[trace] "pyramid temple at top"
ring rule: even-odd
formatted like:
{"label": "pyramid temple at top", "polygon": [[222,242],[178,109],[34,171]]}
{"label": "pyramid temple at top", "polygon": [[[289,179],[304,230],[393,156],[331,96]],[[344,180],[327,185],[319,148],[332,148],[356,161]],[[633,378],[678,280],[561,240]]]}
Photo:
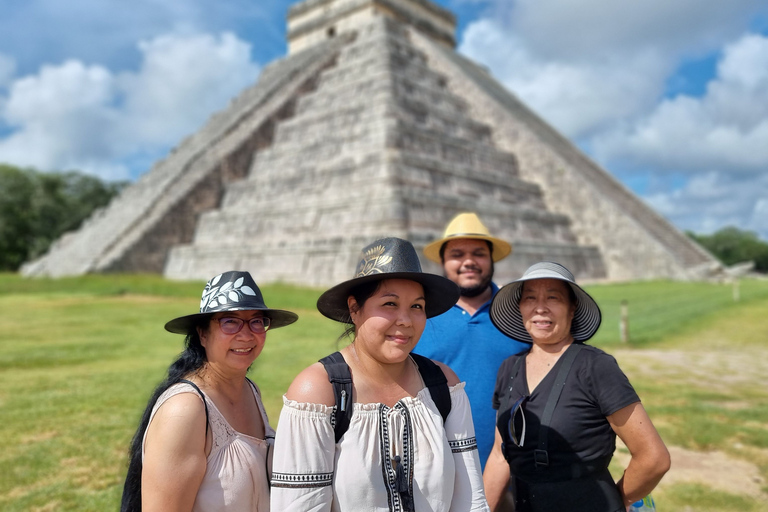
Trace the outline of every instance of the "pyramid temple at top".
{"label": "pyramid temple at top", "polygon": [[[223,270],[249,270],[259,283],[278,281],[325,286],[349,278],[361,248],[381,236],[408,238],[419,249],[439,236],[450,218],[463,211],[476,211],[492,233],[513,243],[513,255],[496,265],[497,282],[504,283],[519,276],[530,264],[542,260],[561,261],[581,279],[699,278],[718,269],[715,259],[658,215],[500,85],[486,70],[455,52],[455,19],[452,13],[426,0],[306,0],[291,7],[288,16],[289,55],[265,67],[257,83],[244,91],[107,206],[93,215],[78,231],[65,235],[41,258],[24,265],[23,274],[59,276],[98,272],[153,272],[177,279],[207,279]],[[439,267],[423,258],[425,270],[440,273]]]}

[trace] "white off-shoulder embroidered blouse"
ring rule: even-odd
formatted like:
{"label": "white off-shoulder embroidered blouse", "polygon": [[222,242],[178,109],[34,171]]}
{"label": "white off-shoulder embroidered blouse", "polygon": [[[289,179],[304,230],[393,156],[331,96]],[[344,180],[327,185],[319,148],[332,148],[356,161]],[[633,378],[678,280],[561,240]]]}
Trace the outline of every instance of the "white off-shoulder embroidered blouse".
{"label": "white off-shoulder embroidered blouse", "polygon": [[404,511],[403,495],[396,491],[396,457],[400,457],[410,494],[405,499],[412,499],[415,510],[420,512],[489,511],[483,489],[479,459],[469,404],[462,382],[450,388],[452,407],[445,424],[426,387],[415,396],[403,398],[391,408],[381,403],[355,404],[349,428],[337,445],[331,421],[333,408],[321,404],[299,403],[285,398],[276,437],[272,479],[271,508],[276,511],[331,511],[335,512],[364,511]]}

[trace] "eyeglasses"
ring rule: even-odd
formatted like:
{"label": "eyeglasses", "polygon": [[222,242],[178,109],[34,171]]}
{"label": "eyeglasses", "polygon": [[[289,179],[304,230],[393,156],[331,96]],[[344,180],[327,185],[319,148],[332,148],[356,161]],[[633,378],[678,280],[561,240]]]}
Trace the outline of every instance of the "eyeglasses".
{"label": "eyeglasses", "polygon": [[[526,430],[526,423],[523,405],[528,398],[528,395],[521,397],[513,404],[508,425],[508,431],[510,440],[518,447],[522,447],[524,443]],[[521,419],[521,428],[520,435],[518,435],[516,425],[516,419],[519,415]]]}
{"label": "eyeglasses", "polygon": [[[231,335],[239,333],[242,329],[246,322],[244,319],[236,317],[221,317],[217,319],[221,330],[224,334]],[[255,334],[264,334],[270,325],[270,317],[255,317],[247,321],[250,330]]]}

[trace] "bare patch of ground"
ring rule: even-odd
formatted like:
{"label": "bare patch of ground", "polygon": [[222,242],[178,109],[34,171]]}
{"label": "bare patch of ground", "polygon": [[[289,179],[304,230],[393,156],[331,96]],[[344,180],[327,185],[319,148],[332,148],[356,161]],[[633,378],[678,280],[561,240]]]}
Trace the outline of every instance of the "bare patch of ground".
{"label": "bare patch of ground", "polygon": [[26,436],[23,436],[20,440],[20,444],[29,444],[49,440],[54,438],[59,434],[55,431],[45,431],[43,432],[36,432]]}
{"label": "bare patch of ground", "polygon": [[683,377],[693,385],[711,386],[716,375],[718,385],[742,386],[759,384],[768,390],[768,358],[765,351],[752,348],[692,351],[684,350],[637,350],[623,349],[610,351],[620,362],[622,368],[629,374],[649,369],[661,377]]}
{"label": "bare patch of ground", "polygon": [[[736,495],[745,496],[761,499],[768,499],[762,489],[766,484],[765,479],[761,476],[757,466],[746,461],[732,458],[722,452],[697,452],[674,446],[668,446],[672,462],[670,471],[663,478],[658,487],[663,487],[683,483],[691,483],[700,484],[710,488]],[[629,453],[617,438],[617,450],[614,457],[624,468],[629,461]]]}
{"label": "bare patch of ground", "polygon": [[[753,347],[725,348],[708,347],[697,350],[644,350],[622,349],[611,351],[631,380],[633,375],[650,373],[666,381],[684,383],[689,386],[710,389],[715,385],[720,388],[747,389],[754,387],[768,389],[768,360],[765,349]],[[762,476],[758,466],[750,461],[767,460],[768,451],[754,447],[745,447],[735,450],[744,457],[736,458],[721,451],[698,452],[675,446],[668,446],[672,461],[671,468],[660,483],[660,487],[683,483],[694,483],[727,493],[767,500],[768,496],[763,490],[766,486],[766,479]],[[629,462],[629,453],[617,438],[616,461],[625,466]],[[717,405],[732,410],[748,408],[750,402],[735,401]]]}

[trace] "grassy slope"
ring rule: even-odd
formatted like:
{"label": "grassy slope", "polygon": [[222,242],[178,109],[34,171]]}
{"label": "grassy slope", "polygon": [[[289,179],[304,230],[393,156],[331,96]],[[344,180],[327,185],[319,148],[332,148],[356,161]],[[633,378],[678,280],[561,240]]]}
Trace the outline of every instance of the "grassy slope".
{"label": "grassy slope", "polygon": [[[126,448],[148,396],[175,355],[181,350],[182,337],[164,332],[161,326],[169,319],[195,310],[202,283],[173,283],[149,276],[100,276],[52,281],[24,280],[12,275],[0,275],[0,462],[0,510],[113,510],[118,505],[124,473]],[[768,282],[744,282],[740,290],[742,301],[734,305],[730,286],[705,284],[657,282],[589,287],[604,311],[604,323],[594,343],[617,353],[667,442],[695,449],[720,449],[742,458],[768,447],[768,402],[763,386],[720,388],[690,382],[678,374],[662,376],[633,362],[632,352],[645,353],[647,349],[692,352],[704,346],[716,350],[735,347],[764,357],[768,318]],[[335,349],[342,326],[322,318],[313,307],[319,292],[278,285],[263,288],[268,305],[297,311],[301,318],[294,326],[269,332],[266,348],[250,373],[261,387],[272,422],[276,423],[284,391],[297,371]],[[753,500],[718,494],[696,486],[673,486],[657,496],[667,501],[666,511],[693,505],[693,510],[759,510]],[[618,314],[621,300],[630,301],[632,343],[628,349],[618,341]],[[763,476],[768,476],[768,461],[759,458]],[[720,502],[735,503],[724,508],[706,508]],[[724,406],[736,400],[742,405],[736,409]]]}

